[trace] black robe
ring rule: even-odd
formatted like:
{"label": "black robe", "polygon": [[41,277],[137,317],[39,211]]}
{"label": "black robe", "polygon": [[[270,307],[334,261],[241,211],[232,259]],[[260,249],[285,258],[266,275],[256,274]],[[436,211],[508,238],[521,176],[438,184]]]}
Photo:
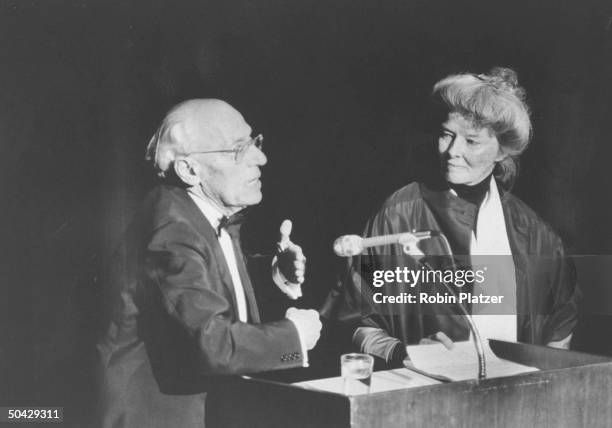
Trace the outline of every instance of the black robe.
{"label": "black robe", "polygon": [[[517,339],[522,342],[544,344],[566,338],[573,330],[577,321],[577,304],[580,296],[573,263],[565,254],[563,244],[557,234],[528,207],[512,194],[499,190],[516,277]],[[373,294],[381,290],[390,295],[407,289],[391,286],[379,288],[373,287],[371,273],[375,270],[394,270],[398,268],[420,269],[414,259],[405,255],[399,245],[369,248],[367,253],[351,259],[345,275],[328,297],[322,313],[332,325],[340,326],[344,334],[351,335],[358,326],[380,327],[405,344],[418,343],[421,339],[442,330],[453,340],[466,340],[469,336],[468,324],[455,304],[382,304],[373,302]],[[461,264],[469,264],[470,241],[476,218],[477,206],[454,195],[444,186],[412,183],[395,192],[367,224],[364,237],[400,233],[415,230],[439,230],[447,237],[456,260]],[[448,253],[440,238],[421,242],[421,248],[427,256],[427,261],[437,269],[450,268]],[[414,293],[435,291],[430,284],[418,284],[410,290]]]}

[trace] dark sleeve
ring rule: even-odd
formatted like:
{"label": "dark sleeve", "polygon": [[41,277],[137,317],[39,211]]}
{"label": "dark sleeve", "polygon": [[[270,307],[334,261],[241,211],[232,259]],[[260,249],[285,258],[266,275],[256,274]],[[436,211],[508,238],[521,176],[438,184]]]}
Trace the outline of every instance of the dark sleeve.
{"label": "dark sleeve", "polygon": [[581,292],[577,282],[577,278],[575,266],[571,258],[566,255],[564,249],[561,239],[555,236],[552,263],[551,279],[550,311],[545,321],[543,335],[544,342],[558,341],[564,339],[573,332],[577,322],[578,306],[581,296]]}
{"label": "dark sleeve", "polygon": [[[156,230],[147,247],[145,255],[147,310],[162,312],[154,315],[158,329],[165,329],[167,323],[173,325],[164,332],[179,331],[175,336],[181,336],[190,342],[182,351],[196,353],[191,361],[197,361],[197,368],[200,374],[208,375],[219,374],[239,374],[302,366],[301,348],[297,331],[292,322],[286,319],[262,324],[251,324],[240,322],[226,284],[223,283],[219,267],[213,253],[207,245],[202,245],[201,238],[188,224],[172,222]],[[158,342],[157,352],[178,353],[180,349],[165,350],[169,345]],[[170,343],[176,343],[176,338],[167,338]],[[148,336],[154,341],[156,332]]]}

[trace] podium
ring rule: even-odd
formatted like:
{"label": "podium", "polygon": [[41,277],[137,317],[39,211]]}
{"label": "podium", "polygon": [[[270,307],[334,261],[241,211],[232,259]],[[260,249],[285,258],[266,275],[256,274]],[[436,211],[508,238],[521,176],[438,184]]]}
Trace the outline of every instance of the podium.
{"label": "podium", "polygon": [[220,427],[283,427],[354,427],[497,427],[612,427],[612,358],[533,345],[491,340],[491,348],[500,358],[539,368],[539,371],[508,377],[446,383],[352,396],[310,389],[257,378],[234,378],[222,383],[210,394],[207,409],[207,428]]}

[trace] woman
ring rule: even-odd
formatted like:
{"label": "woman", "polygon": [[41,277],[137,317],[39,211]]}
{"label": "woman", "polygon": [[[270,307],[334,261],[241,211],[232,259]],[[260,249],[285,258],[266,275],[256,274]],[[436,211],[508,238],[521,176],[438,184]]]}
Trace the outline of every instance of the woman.
{"label": "woman", "polygon": [[[488,74],[463,74],[448,76],[433,87],[434,114],[439,118],[440,129],[437,141],[440,169],[436,179],[412,183],[400,189],[388,198],[376,216],[366,226],[366,236],[388,235],[417,230],[440,231],[448,240],[433,238],[419,243],[431,270],[442,272],[479,271],[481,275],[466,285],[454,276],[453,291],[490,297],[462,303],[472,314],[482,336],[562,347],[568,347],[576,319],[576,303],[578,295],[573,265],[565,256],[561,239],[531,209],[509,192],[517,174],[518,156],[527,148],[531,135],[531,124],[524,91],[518,84],[515,71],[497,67]],[[362,351],[381,357],[394,367],[406,357],[404,344],[417,343],[433,336],[441,340],[467,340],[470,335],[466,321],[457,305],[451,302],[431,303],[426,296],[450,296],[446,289],[423,278],[411,282],[404,268],[416,272],[425,270],[414,258],[405,256],[400,245],[372,248],[367,254],[353,259],[347,276],[339,289],[332,292],[326,314],[348,328],[354,345]],[[394,271],[383,286],[373,285],[374,273]],[[384,296],[399,296],[403,293],[414,295],[414,301],[398,303]],[[504,303],[489,303],[494,295]]]}

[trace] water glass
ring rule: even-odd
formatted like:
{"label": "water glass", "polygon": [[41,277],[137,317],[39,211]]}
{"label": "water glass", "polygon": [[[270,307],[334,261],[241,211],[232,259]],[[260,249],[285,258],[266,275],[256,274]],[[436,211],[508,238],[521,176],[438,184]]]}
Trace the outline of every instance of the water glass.
{"label": "water glass", "polygon": [[373,357],[367,354],[353,353],[341,355],[341,374],[344,384],[344,395],[353,395],[366,394],[370,392],[372,374],[374,361]]}

